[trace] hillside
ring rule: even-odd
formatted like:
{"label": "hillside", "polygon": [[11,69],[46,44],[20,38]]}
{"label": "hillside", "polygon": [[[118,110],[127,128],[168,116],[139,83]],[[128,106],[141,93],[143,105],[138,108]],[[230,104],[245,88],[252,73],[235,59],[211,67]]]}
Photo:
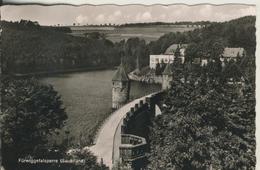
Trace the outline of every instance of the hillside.
{"label": "hillside", "polygon": [[195,31],[190,31],[182,33],[172,33],[166,34],[158,39],[158,40],[150,43],[150,48],[153,54],[159,54],[164,52],[171,44],[176,43],[185,43],[189,44],[193,43],[197,44],[212,40],[212,42],[221,39],[221,43],[225,46],[232,47],[241,47],[245,48],[249,55],[254,55],[256,46],[256,42],[255,31],[256,31],[255,24],[256,16],[247,16],[244,17],[225,22],[221,23],[213,23],[204,28],[198,29],[193,30]]}
{"label": "hillside", "polygon": [[[194,50],[188,54],[192,56],[201,55],[194,52],[203,52],[208,53],[208,51],[216,42],[222,46],[235,47],[241,47],[245,48],[248,54],[254,56],[256,43],[255,32],[255,16],[248,16],[222,23],[212,23],[204,28],[191,29],[192,31],[180,29],[174,32],[168,27],[162,32],[163,27],[145,28],[134,27],[120,28],[126,35],[126,40],[122,40],[114,43],[110,41],[108,36],[101,31],[92,31],[79,37],[71,35],[69,28],[59,27],[42,27],[36,23],[22,20],[16,23],[4,22],[0,22],[3,28],[2,37],[2,46],[3,52],[2,65],[4,73],[27,73],[45,71],[50,71],[74,69],[84,68],[113,67],[119,65],[120,60],[123,56],[128,72],[135,69],[136,56],[139,56],[141,66],[147,66],[149,62],[149,54],[162,54],[171,44],[178,43],[188,43]],[[148,43],[144,40],[144,36],[137,32],[146,31],[145,33],[160,35],[159,39]],[[132,32],[131,36],[126,32]]]}
{"label": "hillside", "polygon": [[[172,43],[175,35],[175,41],[189,43],[186,53],[186,57],[207,57],[216,60],[210,60],[207,66],[203,67],[186,62],[184,66],[174,62],[172,67],[173,71],[173,80],[170,87],[166,92],[163,102],[162,114],[154,118],[150,130],[150,151],[148,169],[165,169],[196,170],[219,169],[231,170],[236,169],[246,169],[251,170],[255,169],[256,158],[255,153],[256,144],[255,137],[255,71],[254,59],[255,45],[255,17],[249,16],[223,23],[216,23],[203,29],[188,33],[184,35],[180,34],[176,35],[172,34],[166,35],[158,42],[154,43],[160,47],[164,47],[164,43]],[[223,67],[217,58],[224,46],[238,47],[242,47],[246,49],[247,53],[242,60],[232,61],[234,60],[227,61]]]}
{"label": "hillside", "polygon": [[1,22],[3,29],[2,35],[3,63],[3,72],[7,72],[24,73],[42,71],[53,71],[59,69],[63,69],[85,67],[90,67],[111,66],[115,65],[113,57],[117,57],[113,52],[113,43],[103,38],[98,35],[86,38],[76,37],[65,34],[69,31],[60,30],[56,28],[46,27],[42,27],[38,25],[33,25],[29,22],[30,24]]}

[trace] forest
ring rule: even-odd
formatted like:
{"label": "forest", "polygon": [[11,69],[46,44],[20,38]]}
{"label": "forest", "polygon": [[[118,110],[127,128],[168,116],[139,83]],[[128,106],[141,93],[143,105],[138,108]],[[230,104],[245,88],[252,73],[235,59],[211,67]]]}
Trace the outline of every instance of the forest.
{"label": "forest", "polygon": [[[244,47],[249,55],[255,55],[256,42],[255,31],[256,30],[255,25],[255,20],[256,20],[255,16],[247,16],[241,18],[221,23],[212,23],[208,26],[200,29],[196,29],[192,31],[181,33],[170,33],[165,35],[161,37],[156,41],[150,43],[149,46],[150,52],[154,54],[160,54],[164,52],[170,45],[176,43],[188,44],[192,46],[194,44],[198,45],[198,51],[202,51],[208,49],[206,48],[214,46],[212,43],[219,42],[222,46],[229,47]],[[194,52],[195,56],[197,54]]]}
{"label": "forest", "polygon": [[[2,69],[4,73],[25,73],[45,71],[66,70],[66,69],[86,67],[111,66],[116,65],[115,60],[118,54],[113,48],[113,43],[99,36],[86,37],[86,38],[75,37],[65,34],[63,30],[51,27],[42,27],[37,25],[27,24],[31,22],[24,23],[21,21],[18,23],[12,23],[2,22],[3,27],[2,40],[3,51],[2,52],[3,56],[2,61]],[[13,26],[18,24],[18,27]]]}
{"label": "forest", "polygon": [[237,19],[221,23],[207,23],[206,28],[199,28],[192,31],[172,33],[166,34],[158,39],[147,44],[144,40],[138,38],[138,37],[114,43],[106,39],[105,35],[95,32],[90,35],[88,34],[84,37],[74,37],[65,33],[71,32],[67,28],[51,27],[43,27],[33,22],[22,20],[19,22],[13,23],[2,21],[1,24],[3,28],[2,37],[2,69],[3,73],[31,73],[43,71],[50,71],[63,70],[77,68],[97,68],[99,67],[112,68],[119,65],[121,58],[124,58],[128,67],[127,72],[131,71],[135,68],[137,55],[139,57],[141,67],[149,65],[149,54],[162,54],[172,43],[181,43],[189,44],[187,58],[194,58],[198,56],[202,56],[207,58],[211,56],[213,48],[217,45],[219,54],[224,47],[242,47],[246,49],[248,55],[254,55],[256,46],[255,31],[255,16],[248,16]]}
{"label": "forest", "polygon": [[226,169],[224,170],[241,169],[254,169],[256,161],[255,154],[255,80],[255,67],[254,60],[249,59],[236,62],[230,61],[223,67],[217,62],[210,62],[207,66],[194,68],[195,67],[185,67],[175,64],[172,86],[166,93],[163,102],[162,114],[155,118],[150,129],[150,138],[151,142],[148,169],[166,169],[187,170]]}
{"label": "forest", "polygon": [[[246,17],[221,24],[214,24],[202,30],[195,30],[194,34],[188,33],[192,39],[187,40],[185,36],[179,35],[183,42],[191,42],[188,47],[186,52],[187,62],[181,64],[175,60],[172,67],[173,73],[173,80],[170,88],[166,93],[163,102],[162,114],[155,118],[150,129],[150,151],[148,169],[154,170],[158,169],[195,170],[218,169],[232,170],[235,169],[255,169],[256,158],[255,157],[255,101],[255,42],[255,29],[254,25],[255,21],[255,17]],[[225,46],[238,47],[243,47],[248,51],[246,55],[236,61],[233,60],[227,61],[222,66],[219,58]],[[207,66],[191,65],[193,59],[200,56],[211,59]]]}

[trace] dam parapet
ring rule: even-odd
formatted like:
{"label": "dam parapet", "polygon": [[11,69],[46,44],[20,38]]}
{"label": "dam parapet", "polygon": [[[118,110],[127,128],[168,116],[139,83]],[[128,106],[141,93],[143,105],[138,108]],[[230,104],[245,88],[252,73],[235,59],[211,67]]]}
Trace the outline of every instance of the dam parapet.
{"label": "dam parapet", "polygon": [[117,129],[117,131],[120,131],[120,135],[121,139],[119,146],[113,146],[118,147],[119,153],[119,157],[113,157],[120,160],[115,160],[112,162],[119,162],[121,168],[125,170],[131,170],[142,169],[146,165],[148,149],[149,143],[148,145],[149,138],[148,133],[149,135],[149,125],[151,125],[151,121],[155,116],[155,107],[157,103],[161,100],[163,92],[159,92],[141,100],[132,107],[125,114],[121,122],[121,123]]}

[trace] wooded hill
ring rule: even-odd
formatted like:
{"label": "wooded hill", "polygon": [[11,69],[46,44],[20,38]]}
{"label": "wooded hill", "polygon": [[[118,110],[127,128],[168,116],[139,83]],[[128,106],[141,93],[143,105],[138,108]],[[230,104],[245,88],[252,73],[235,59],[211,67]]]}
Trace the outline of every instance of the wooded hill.
{"label": "wooded hill", "polygon": [[[244,47],[249,55],[255,55],[256,41],[255,30],[256,32],[255,24],[256,16],[247,16],[241,18],[221,23],[213,23],[206,27],[201,29],[196,29],[192,31],[181,33],[170,33],[163,36],[156,41],[150,43],[150,49],[153,54],[160,54],[164,52],[171,44],[178,43],[189,44],[193,43],[198,45],[199,50],[204,50],[208,48],[213,46],[213,43],[217,41],[221,43],[224,47]],[[197,44],[205,44],[201,47]],[[202,42],[207,42],[207,44]]]}
{"label": "wooded hill", "polygon": [[51,27],[42,27],[38,25],[34,25],[29,22],[25,24],[21,22],[19,23],[14,23],[2,22],[3,31],[2,35],[3,63],[3,72],[10,73],[10,72],[23,73],[43,71],[54,71],[58,69],[64,69],[85,67],[112,66],[118,64],[114,61],[118,61],[120,59],[115,59],[118,53],[113,49],[113,43],[99,36],[99,35],[86,38],[76,37],[65,34],[63,30]]}
{"label": "wooded hill", "polygon": [[[178,36],[185,42],[190,43],[187,49],[189,59],[192,60],[192,56],[207,55],[206,57],[215,59],[215,62],[211,61],[206,66],[187,67],[180,65],[174,60],[173,67],[174,72],[172,87],[168,90],[163,102],[162,113],[153,120],[153,124],[150,128],[151,153],[149,157],[149,162],[148,169],[204,170],[209,169],[223,169],[227,170],[240,169],[255,169],[256,158],[255,157],[255,93],[255,54],[255,17],[245,17],[229,22],[214,24],[207,28],[187,33],[192,39],[184,39],[188,37],[181,35]],[[223,42],[224,46],[239,47],[244,47],[247,51],[248,55],[236,62],[232,60],[226,63],[223,67],[218,58],[220,53],[223,48]],[[189,61],[183,65],[189,66]]]}
{"label": "wooded hill", "polygon": [[[224,47],[241,47],[245,48],[248,54],[254,56],[256,46],[255,29],[255,16],[249,16],[222,23],[212,23],[206,27],[187,32],[180,33],[180,32],[166,34],[155,41],[146,44],[145,41],[138,38],[131,38],[126,41],[124,40],[117,43],[113,43],[106,39],[105,35],[95,32],[85,37],[74,37],[65,33],[70,32],[67,28],[47,27],[43,27],[31,22],[23,20],[17,23],[1,22],[3,28],[2,37],[2,68],[4,73],[26,73],[44,71],[50,71],[80,68],[113,67],[119,65],[122,56],[126,63],[129,72],[135,68],[136,57],[139,56],[141,66],[145,66],[149,64],[149,54],[162,54],[172,43],[185,43],[190,44],[188,57],[192,59],[198,55],[212,53],[213,48],[217,42],[219,48],[217,49],[219,54]],[[205,57],[213,57],[208,55]]]}

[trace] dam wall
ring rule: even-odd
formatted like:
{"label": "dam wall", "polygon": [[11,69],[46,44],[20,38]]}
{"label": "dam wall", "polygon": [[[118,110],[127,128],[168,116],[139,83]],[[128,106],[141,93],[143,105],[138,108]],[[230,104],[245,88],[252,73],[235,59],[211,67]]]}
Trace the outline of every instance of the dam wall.
{"label": "dam wall", "polygon": [[155,108],[157,103],[161,100],[162,92],[158,92],[147,97],[141,99],[137,102],[126,112],[124,117],[121,120],[116,129],[114,138],[119,137],[122,139],[120,140],[114,140],[113,151],[113,165],[117,165],[126,170],[132,170],[144,168],[147,162],[146,158],[146,154],[149,150],[149,127],[151,124],[151,119],[155,117],[156,113],[156,109]]}

